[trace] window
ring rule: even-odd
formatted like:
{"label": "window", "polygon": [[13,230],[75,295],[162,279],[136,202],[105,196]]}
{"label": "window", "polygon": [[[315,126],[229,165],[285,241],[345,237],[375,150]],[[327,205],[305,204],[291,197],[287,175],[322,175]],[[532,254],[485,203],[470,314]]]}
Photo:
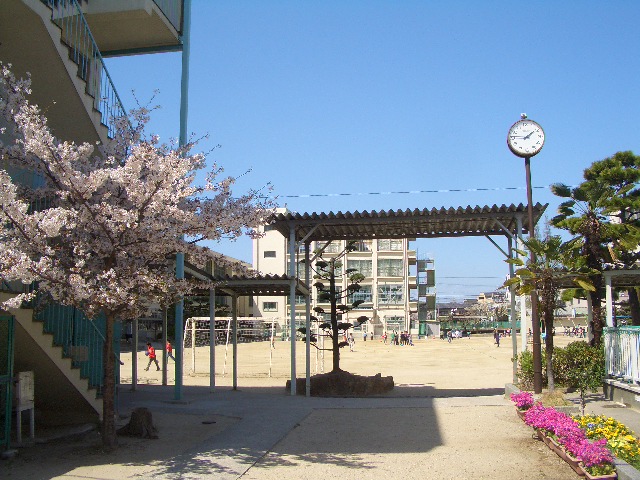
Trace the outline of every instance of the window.
{"label": "window", "polygon": [[302,279],[306,278],[307,265],[306,262],[297,262],[296,267],[297,276]]}
{"label": "window", "polygon": [[386,326],[388,330],[404,330],[404,316],[385,316],[384,319]]}
{"label": "window", "polygon": [[218,277],[219,276],[223,277],[227,274],[225,266],[214,264],[214,273],[213,271],[214,276]]}
{"label": "window", "polygon": [[396,285],[378,285],[378,305],[395,305],[403,303],[404,294],[403,290],[403,285],[398,284]]}
{"label": "window", "polygon": [[263,254],[264,258],[276,258],[276,251],[267,251],[265,250]]}
{"label": "window", "polygon": [[274,312],[278,310],[278,307],[277,302],[263,302],[263,309],[261,309],[265,312]]}
{"label": "window", "polygon": [[339,240],[335,242],[317,242],[315,247],[319,250],[323,248],[327,243],[329,243],[329,244],[323,251],[323,253],[338,253],[340,248],[340,245]]}
{"label": "window", "polygon": [[399,277],[403,276],[403,263],[402,259],[386,259],[378,259],[377,268],[377,276],[395,277]]}
{"label": "window", "polygon": [[359,241],[355,241],[356,250],[354,251],[359,252],[371,252],[372,250],[372,240],[357,240]]}
{"label": "window", "polygon": [[297,305],[301,305],[306,304],[306,297],[303,295],[296,295],[295,298],[295,304]]}
{"label": "window", "polygon": [[378,251],[403,251],[403,243],[402,239],[379,239],[378,242]]}
{"label": "window", "polygon": [[[350,293],[348,299],[348,303],[351,304],[356,301],[361,300],[366,303],[370,303],[373,301],[372,294],[372,285],[360,285],[360,291]],[[362,305],[357,308],[368,308]]]}
{"label": "window", "polygon": [[362,274],[366,277],[372,277],[372,260],[348,259],[347,262],[347,269],[356,269],[358,273]]}

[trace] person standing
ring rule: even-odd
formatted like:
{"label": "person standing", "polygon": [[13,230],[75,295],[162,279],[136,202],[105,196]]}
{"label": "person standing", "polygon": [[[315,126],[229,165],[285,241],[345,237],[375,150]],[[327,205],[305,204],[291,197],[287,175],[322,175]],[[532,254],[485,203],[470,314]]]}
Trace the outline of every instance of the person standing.
{"label": "person standing", "polygon": [[496,328],[494,331],[494,335],[495,343],[497,346],[498,348],[500,345],[500,334],[498,330]]}
{"label": "person standing", "polygon": [[348,338],[349,348],[350,346],[350,351],[354,352],[355,340],[353,334],[354,333],[350,333]]}
{"label": "person standing", "polygon": [[168,358],[171,358],[175,363],[175,359],[174,356],[172,354],[173,348],[172,350],[172,345],[168,339],[167,338],[166,346],[166,350]]}
{"label": "person standing", "polygon": [[147,350],[145,353],[149,358],[148,364],[146,368],[145,367],[145,371],[148,371],[150,366],[151,366],[152,362],[155,362],[157,369],[157,371],[161,371],[158,361],[156,357],[155,349],[149,341],[147,344]]}

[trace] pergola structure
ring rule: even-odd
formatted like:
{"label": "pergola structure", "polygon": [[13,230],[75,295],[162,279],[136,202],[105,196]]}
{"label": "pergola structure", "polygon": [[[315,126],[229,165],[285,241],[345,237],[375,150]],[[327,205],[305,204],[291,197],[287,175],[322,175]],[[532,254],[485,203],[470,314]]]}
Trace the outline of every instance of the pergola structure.
{"label": "pergola structure", "polygon": [[210,388],[212,392],[215,388],[215,304],[214,299],[217,292],[230,296],[232,300],[231,308],[232,344],[232,381],[233,389],[237,390],[237,301],[240,296],[287,296],[292,290],[295,295],[300,295],[309,298],[310,292],[308,284],[303,284],[298,278],[285,275],[248,275],[214,276],[188,263],[185,263],[185,274],[187,278],[191,277],[210,282],[212,287],[209,289],[210,341]]}
{"label": "pergola structure", "polygon": [[[301,295],[309,298],[310,289],[296,278],[291,278],[286,275],[249,275],[215,276],[185,261],[184,268],[185,278],[193,278],[210,283],[211,287],[205,291],[196,291],[191,295],[200,296],[209,295],[210,339],[210,391],[213,392],[215,388],[215,300],[216,291],[232,297],[232,363],[233,390],[237,390],[237,301],[239,297],[256,295],[263,296],[287,296],[292,288],[296,295]],[[176,345],[176,368],[175,395],[176,399],[182,399],[183,354],[181,345]],[[137,355],[133,354],[132,359],[132,390],[136,390],[137,380]],[[138,332],[137,320],[134,320],[133,335],[134,346],[138,344],[137,332]],[[163,326],[163,345],[167,343],[167,320],[165,315]],[[163,370],[163,384],[166,384],[166,364]]]}
{"label": "pergola structure", "polygon": [[[521,240],[523,234],[529,233],[542,216],[548,205],[538,204],[533,205],[533,225],[529,225],[526,205],[502,205],[432,209],[428,209],[324,213],[307,213],[301,214],[290,212],[273,214],[265,229],[278,231],[288,240],[289,258],[289,279],[296,277],[296,254],[298,246],[305,245],[305,262],[309,264],[309,245],[313,241],[419,238],[485,236],[508,258],[513,258],[514,242]],[[310,396],[310,299],[307,295],[306,308],[306,395]],[[291,335],[291,395],[296,395],[295,335]],[[295,325],[295,292],[292,284],[289,294],[290,324]],[[491,236],[505,236],[508,240],[507,252],[493,240]],[[511,317],[514,332],[516,331],[515,298],[512,294]],[[517,351],[517,337],[512,335],[515,359]],[[310,273],[308,268],[304,284],[310,285]],[[517,366],[514,359],[514,380],[516,375]],[[523,334],[523,348],[526,348],[526,338]],[[512,264],[509,273],[514,274]]]}
{"label": "pergola structure", "polygon": [[614,327],[613,307],[613,287],[634,287],[640,285],[640,270],[636,268],[627,268],[611,266],[611,267],[604,270],[603,275],[605,281],[606,311],[606,326],[610,327]]}

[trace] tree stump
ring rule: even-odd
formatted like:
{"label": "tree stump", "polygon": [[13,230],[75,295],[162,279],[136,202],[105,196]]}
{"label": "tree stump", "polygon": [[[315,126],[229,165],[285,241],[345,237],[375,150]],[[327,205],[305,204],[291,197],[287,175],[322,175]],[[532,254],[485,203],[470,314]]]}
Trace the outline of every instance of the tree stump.
{"label": "tree stump", "polygon": [[159,438],[157,430],[153,425],[151,412],[146,407],[140,407],[133,410],[128,424],[117,430],[118,435],[142,438],[155,439]]}
{"label": "tree stump", "polygon": [[[383,394],[390,391],[394,388],[393,376],[382,377],[380,373],[373,376],[365,376],[355,375],[345,371],[339,371],[315,375],[310,377],[311,388],[310,392],[311,396],[327,397],[363,397]],[[306,378],[296,378],[296,391],[298,395],[306,395]],[[286,389],[290,391],[291,387],[291,381],[287,380],[286,385]]]}

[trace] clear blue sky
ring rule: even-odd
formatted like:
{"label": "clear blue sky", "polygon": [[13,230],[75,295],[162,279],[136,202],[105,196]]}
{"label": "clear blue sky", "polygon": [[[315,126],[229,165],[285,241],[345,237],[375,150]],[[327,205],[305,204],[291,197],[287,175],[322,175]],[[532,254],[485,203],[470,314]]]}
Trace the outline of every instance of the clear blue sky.
{"label": "clear blue sky", "polygon": [[[189,108],[189,131],[211,136],[199,146],[202,151],[221,144],[209,157],[224,167],[227,175],[243,175],[236,187],[237,193],[272,182],[279,204],[298,212],[431,208],[520,203],[526,204],[524,161],[509,152],[505,142],[508,129],[524,111],[543,126],[547,140],[541,153],[532,159],[533,186],[542,188],[558,181],[575,186],[588,165],[624,149],[640,154],[638,118],[640,111],[640,2],[634,1],[386,1],[289,1],[193,0]],[[416,242],[419,257],[428,253],[436,259],[439,300],[460,299],[497,288],[508,271],[499,251],[484,238],[423,240]],[[150,130],[166,139],[178,137],[181,54],[170,53],[109,59],[107,65],[127,109],[134,106],[131,90],[144,102],[158,89],[156,101],[163,107],[154,114]],[[245,238],[232,244],[213,245],[214,250],[251,262],[251,241]],[[546,216],[553,217],[558,201],[547,189],[534,188],[534,202],[550,203]],[[367,195],[372,192],[421,190],[463,190],[458,192]],[[352,193],[354,195],[307,198],[299,195]]]}

